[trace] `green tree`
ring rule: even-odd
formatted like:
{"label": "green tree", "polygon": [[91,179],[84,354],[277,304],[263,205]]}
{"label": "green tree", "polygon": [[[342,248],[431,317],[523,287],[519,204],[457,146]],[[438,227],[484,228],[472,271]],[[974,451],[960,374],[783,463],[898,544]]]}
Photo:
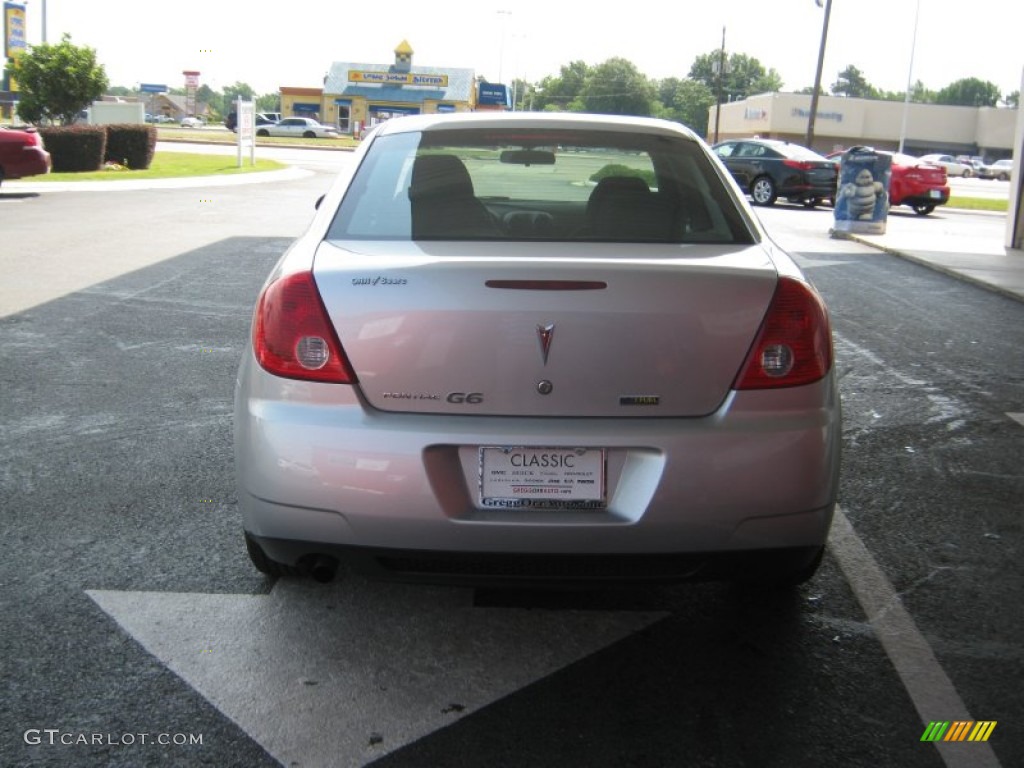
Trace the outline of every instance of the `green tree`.
{"label": "green tree", "polygon": [[97,61],[95,49],[73,45],[70,35],[65,34],[60,43],[35,45],[12,61],[10,68],[19,85],[20,93],[18,112],[22,119],[32,123],[43,122],[72,123],[80,112],[103,95],[109,83],[105,70]]}
{"label": "green tree", "polygon": [[235,84],[225,87],[223,94],[223,99],[221,105],[221,113],[225,115],[229,113],[234,107],[235,101],[240,98],[245,101],[254,101],[254,90],[247,83],[237,82]]}
{"label": "green tree", "polygon": [[281,112],[281,105],[280,94],[276,92],[258,96],[255,100],[256,112]]}
{"label": "green tree", "polygon": [[880,95],[878,89],[871,85],[857,67],[849,64],[844,70],[840,71],[836,82],[831,85],[831,91],[833,95],[855,98],[877,99]]}
{"label": "green tree", "polygon": [[587,64],[581,61],[575,61],[560,68],[560,74],[556,76],[548,76],[542,80],[536,94],[536,109],[546,111],[584,111],[579,98],[590,70]]}
{"label": "green tree", "polygon": [[580,95],[585,110],[591,113],[650,116],[655,99],[654,87],[647,77],[641,73],[632,62],[620,57],[616,57],[596,66],[589,72]]}
{"label": "green tree", "polygon": [[911,88],[910,100],[915,103],[934,103],[936,98],[936,92],[927,88],[921,80],[917,80]]}
{"label": "green tree", "polygon": [[657,102],[654,112],[655,116],[679,122],[694,130],[699,136],[706,136],[708,131],[708,109],[715,104],[715,95],[704,83],[691,79],[667,78],[656,83]]}
{"label": "green tree", "polygon": [[216,109],[222,102],[222,95],[218,92],[214,90],[207,84],[202,84],[196,91],[196,99],[197,103],[205,103],[210,105]]}
{"label": "green tree", "polygon": [[[744,54],[734,53],[727,56],[725,62],[725,71],[721,78],[722,102],[739,100],[759,93],[767,93],[780,91],[784,85],[780,75],[773,69],[766,70],[759,60]],[[717,49],[705,54],[699,55],[694,61],[689,72],[690,78],[704,84],[714,94],[718,94],[721,51]]]}
{"label": "green tree", "polygon": [[937,103],[947,105],[981,107],[985,106],[992,107],[996,106],[1001,97],[998,85],[972,77],[956,81],[937,92],[935,99]]}
{"label": "green tree", "polygon": [[1020,91],[1017,90],[1007,94],[1002,101],[1008,108],[1018,108],[1020,100]]}

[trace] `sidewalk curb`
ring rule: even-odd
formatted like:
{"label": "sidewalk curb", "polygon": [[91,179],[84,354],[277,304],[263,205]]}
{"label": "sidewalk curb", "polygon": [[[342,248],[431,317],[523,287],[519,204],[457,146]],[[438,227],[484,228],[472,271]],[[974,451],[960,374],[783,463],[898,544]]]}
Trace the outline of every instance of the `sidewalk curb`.
{"label": "sidewalk curb", "polygon": [[311,171],[290,166],[279,170],[252,172],[234,175],[192,176],[157,179],[117,180],[50,182],[13,181],[4,183],[4,190],[25,194],[29,193],[40,194],[46,192],[58,193],[71,192],[115,192],[233,186],[295,180],[314,175]]}
{"label": "sidewalk curb", "polygon": [[981,280],[963,272],[934,262],[926,258],[917,256],[911,252],[899,249],[876,242],[856,234],[833,230],[829,234],[834,239],[843,239],[853,241],[928,268],[935,271],[1020,302],[1024,302],[1024,296],[1014,291],[1002,287],[989,281]]}

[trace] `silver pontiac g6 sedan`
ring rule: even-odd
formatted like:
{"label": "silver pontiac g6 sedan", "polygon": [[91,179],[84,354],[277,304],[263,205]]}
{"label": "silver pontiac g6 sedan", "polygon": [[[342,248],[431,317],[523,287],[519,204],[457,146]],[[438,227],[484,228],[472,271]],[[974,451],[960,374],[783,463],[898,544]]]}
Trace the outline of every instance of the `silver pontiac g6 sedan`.
{"label": "silver pontiac g6 sedan", "polygon": [[236,387],[235,440],[238,492],[248,553],[258,570],[271,575],[307,574],[327,582],[341,565],[383,578],[474,583],[577,583],[737,578],[796,584],[812,575],[820,562],[838,491],[840,415],[828,314],[821,299],[788,256],[768,239],[727,171],[694,134],[677,124],[651,119],[559,114],[477,114],[403,116],[376,127],[320,206],[309,228],[282,256],[259,295]]}

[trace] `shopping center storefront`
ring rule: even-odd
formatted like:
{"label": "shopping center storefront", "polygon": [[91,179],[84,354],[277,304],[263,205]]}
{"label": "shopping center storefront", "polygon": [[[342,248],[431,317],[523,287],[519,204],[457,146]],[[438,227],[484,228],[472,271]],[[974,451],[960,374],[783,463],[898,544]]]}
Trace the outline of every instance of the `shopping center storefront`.
{"label": "shopping center storefront", "polygon": [[[907,154],[947,153],[983,156],[988,161],[1011,156],[1018,110],[1005,108],[947,106],[828,96],[822,96],[819,101],[815,122],[814,150],[824,153],[865,144],[880,149],[897,149],[902,134]],[[719,140],[748,137],[753,135],[804,143],[810,110],[810,94],[768,93],[721,105],[716,133],[716,110],[713,105],[709,111],[708,137],[711,141],[717,132]]]}
{"label": "shopping center storefront", "polygon": [[309,117],[336,126],[342,134],[356,135],[379,122],[399,116],[412,114],[469,111],[475,107],[475,78],[473,69],[413,66],[413,49],[404,40],[395,50],[393,64],[336,62],[331,65],[322,89],[284,87],[280,89],[283,114]]}

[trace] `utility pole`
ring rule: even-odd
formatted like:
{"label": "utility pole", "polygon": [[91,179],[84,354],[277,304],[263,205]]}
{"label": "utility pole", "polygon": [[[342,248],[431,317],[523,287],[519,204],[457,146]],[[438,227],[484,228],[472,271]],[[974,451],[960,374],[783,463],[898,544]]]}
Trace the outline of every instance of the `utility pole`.
{"label": "utility pole", "polygon": [[[820,89],[831,7],[832,0],[824,0],[825,6],[822,33],[818,56],[816,73],[811,100],[807,131],[804,145],[811,149],[814,138],[815,119],[818,107],[819,93]],[[816,4],[821,8],[822,0],[815,0]]]}
{"label": "utility pole", "polygon": [[725,72],[726,67],[725,58],[725,41],[726,27],[723,25],[722,39],[717,70],[716,104],[715,123],[713,144],[717,144],[719,140],[719,135],[720,113],[722,98],[722,82]]}

